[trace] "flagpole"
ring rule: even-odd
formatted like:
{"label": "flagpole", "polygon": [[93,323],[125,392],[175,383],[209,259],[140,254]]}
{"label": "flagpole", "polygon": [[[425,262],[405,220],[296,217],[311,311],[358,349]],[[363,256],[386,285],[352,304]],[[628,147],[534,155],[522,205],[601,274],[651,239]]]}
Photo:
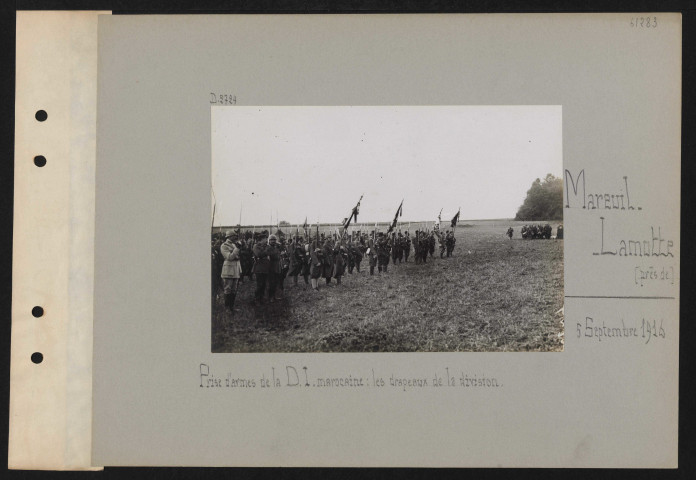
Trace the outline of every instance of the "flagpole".
{"label": "flagpole", "polygon": [[211,236],[214,230],[214,221],[216,209],[216,198],[214,192],[214,190],[211,186],[211,190],[213,197],[214,203],[213,207],[213,211],[211,223]]}

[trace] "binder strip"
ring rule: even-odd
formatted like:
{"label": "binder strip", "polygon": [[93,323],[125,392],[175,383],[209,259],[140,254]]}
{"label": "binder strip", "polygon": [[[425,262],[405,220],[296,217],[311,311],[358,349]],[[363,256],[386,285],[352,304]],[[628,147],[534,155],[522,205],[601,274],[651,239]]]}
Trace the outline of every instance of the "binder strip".
{"label": "binder strip", "polygon": [[100,12],[17,12],[16,27],[15,180],[13,243],[13,281],[8,468],[66,470],[99,469],[91,466],[93,249],[94,231],[94,178],[96,143],[97,48],[97,19]]}

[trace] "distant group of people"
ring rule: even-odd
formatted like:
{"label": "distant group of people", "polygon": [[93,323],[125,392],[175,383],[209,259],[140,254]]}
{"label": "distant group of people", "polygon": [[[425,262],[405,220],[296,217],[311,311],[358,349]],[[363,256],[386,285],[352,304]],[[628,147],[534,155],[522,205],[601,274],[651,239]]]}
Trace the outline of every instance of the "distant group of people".
{"label": "distant group of people", "polygon": [[[543,225],[539,224],[534,224],[530,225],[526,224],[521,227],[521,235],[523,239],[550,239],[552,236],[552,227],[549,223]],[[563,225],[558,225],[557,228],[556,239],[563,239]],[[514,228],[509,227],[506,234],[511,240],[514,233]]]}
{"label": "distant group of people", "polygon": [[390,262],[394,264],[408,262],[412,246],[416,264],[425,263],[428,256],[433,257],[436,242],[440,242],[440,257],[452,256],[456,240],[452,231],[441,232],[436,229],[432,231],[416,231],[412,238],[408,231],[388,234],[371,232],[344,236],[320,234],[317,238],[305,240],[303,236],[288,237],[280,232],[276,235],[266,232],[247,232],[243,234],[230,229],[222,236],[214,233],[212,243],[212,297],[214,302],[222,279],[225,309],[229,311],[233,310],[240,282],[246,277],[255,277],[256,285],[254,300],[258,305],[267,299],[271,303],[283,296],[285,279],[291,276],[294,285],[298,285],[300,276],[304,279],[304,283],[316,291],[319,287],[321,279],[328,285],[335,279],[337,286],[345,274],[360,273],[363,259],[367,256],[370,275],[374,275],[376,266],[378,273],[386,273]]}

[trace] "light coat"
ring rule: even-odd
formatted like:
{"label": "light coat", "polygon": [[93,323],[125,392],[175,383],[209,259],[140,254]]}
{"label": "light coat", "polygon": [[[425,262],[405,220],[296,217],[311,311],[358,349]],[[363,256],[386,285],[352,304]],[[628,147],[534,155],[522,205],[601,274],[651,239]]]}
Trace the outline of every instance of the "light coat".
{"label": "light coat", "polygon": [[239,259],[239,250],[231,240],[226,240],[220,247],[220,251],[224,259],[221,276],[221,278],[240,278],[241,272],[241,265]]}

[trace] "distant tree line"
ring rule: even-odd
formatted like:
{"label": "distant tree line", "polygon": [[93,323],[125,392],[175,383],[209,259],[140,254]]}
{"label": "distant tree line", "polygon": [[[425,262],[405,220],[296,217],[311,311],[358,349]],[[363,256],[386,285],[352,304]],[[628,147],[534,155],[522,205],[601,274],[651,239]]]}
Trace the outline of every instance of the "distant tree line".
{"label": "distant tree line", "polygon": [[531,188],[527,191],[527,195],[523,203],[520,207],[516,215],[515,220],[526,221],[554,220],[562,220],[563,216],[563,185],[562,178],[558,178],[549,173],[543,181],[538,178],[533,182]]}

